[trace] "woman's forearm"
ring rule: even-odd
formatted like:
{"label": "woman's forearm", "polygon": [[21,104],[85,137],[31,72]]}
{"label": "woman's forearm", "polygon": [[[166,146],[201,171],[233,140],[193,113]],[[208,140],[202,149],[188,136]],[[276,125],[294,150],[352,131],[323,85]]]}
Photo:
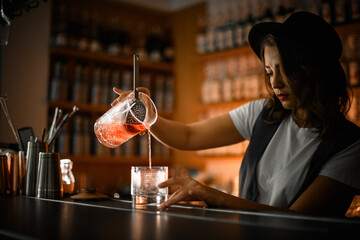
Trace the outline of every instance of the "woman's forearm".
{"label": "woman's forearm", "polygon": [[292,211],[286,208],[281,208],[250,201],[228,194],[225,193],[213,188],[206,186],[203,187],[206,189],[203,198],[205,201],[205,203],[212,207],[224,208],[228,209],[249,210],[262,210],[283,211]]}
{"label": "woman's forearm", "polygon": [[190,133],[190,128],[188,125],[170,120],[163,118],[159,116],[157,121],[156,122],[151,128],[151,132],[154,137],[161,142],[166,145],[173,148],[181,150],[191,150],[188,145]]}
{"label": "woman's forearm", "polygon": [[153,135],[161,142],[173,148],[184,150],[199,150],[224,146],[240,142],[244,140],[244,139],[237,131],[228,113],[220,116],[189,124],[185,124],[159,117],[156,123],[151,128]]}

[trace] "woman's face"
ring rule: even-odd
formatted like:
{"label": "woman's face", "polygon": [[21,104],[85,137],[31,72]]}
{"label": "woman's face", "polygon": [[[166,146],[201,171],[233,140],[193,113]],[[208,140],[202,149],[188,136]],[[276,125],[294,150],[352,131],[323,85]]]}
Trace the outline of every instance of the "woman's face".
{"label": "woman's face", "polygon": [[296,97],[292,91],[289,85],[289,80],[285,74],[284,69],[280,55],[277,46],[270,46],[266,45],[264,49],[264,66],[270,80],[271,87],[274,93],[280,101],[285,109],[291,109],[295,107]]}

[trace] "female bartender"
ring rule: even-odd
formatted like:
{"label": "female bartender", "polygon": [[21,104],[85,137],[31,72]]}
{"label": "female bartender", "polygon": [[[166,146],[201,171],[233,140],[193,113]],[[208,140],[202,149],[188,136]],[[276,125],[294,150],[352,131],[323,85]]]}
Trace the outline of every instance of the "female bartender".
{"label": "female bartender", "polygon": [[[202,200],[209,206],[224,208],[291,211],[314,214],[344,215],[355,194],[360,193],[360,127],[346,120],[345,116],[350,106],[349,87],[345,74],[339,62],[342,51],[342,43],[334,29],[320,17],[307,12],[296,12],[283,23],[267,22],[256,24],[249,33],[249,42],[253,50],[262,61],[266,72],[265,82],[271,97],[250,102],[221,116],[191,124],[184,124],[159,117],[157,121],[152,127],[152,133],[159,141],[173,148],[183,150],[200,150],[233,144],[246,140],[250,141],[241,166],[239,177],[239,197],[227,194],[202,184],[189,177],[174,177],[162,183],[158,187],[180,186],[161,207],[164,209],[182,200],[195,199]],[[121,90],[115,88],[114,91],[121,95]],[[137,89],[149,94],[148,89]]]}

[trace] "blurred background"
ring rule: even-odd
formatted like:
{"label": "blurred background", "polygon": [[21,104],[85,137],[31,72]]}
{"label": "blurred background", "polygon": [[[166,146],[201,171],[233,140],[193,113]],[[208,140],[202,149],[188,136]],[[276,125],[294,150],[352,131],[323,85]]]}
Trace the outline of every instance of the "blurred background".
{"label": "blurred background", "polygon": [[[264,74],[261,63],[252,52],[247,42],[247,33],[253,24],[263,21],[284,21],[293,11],[306,10],[317,14],[334,26],[343,40],[344,52],[341,61],[353,88],[353,104],[348,117],[359,125],[360,121],[359,97],[360,41],[360,2],[356,0],[309,0],[305,1],[289,0],[189,0],[185,1],[167,0],[80,0],[14,1],[4,0],[4,13],[10,18],[10,30],[7,45],[1,46],[0,79],[1,96],[6,96],[10,113],[16,128],[31,127],[39,138],[52,119],[56,106],[67,112],[76,104],[80,110],[66,126],[55,145],[55,149],[62,157],[72,159],[76,191],[85,188],[98,188],[101,193],[123,197],[128,196],[130,177],[130,166],[148,164],[148,136],[138,136],[115,149],[106,148],[97,141],[93,131],[94,121],[110,108],[110,103],[117,97],[112,91],[113,86],[126,90],[132,89],[132,55],[137,52],[140,56],[140,85],[149,88],[160,115],[180,122],[189,123],[223,114],[249,101],[268,96],[263,81]],[[196,152],[176,151],[160,144],[153,137],[152,146],[153,165],[169,165],[171,176],[189,175],[205,183],[232,194],[237,194],[237,180],[242,158],[247,146],[247,142],[230,146]],[[16,143],[5,116],[0,113],[0,143]]]}

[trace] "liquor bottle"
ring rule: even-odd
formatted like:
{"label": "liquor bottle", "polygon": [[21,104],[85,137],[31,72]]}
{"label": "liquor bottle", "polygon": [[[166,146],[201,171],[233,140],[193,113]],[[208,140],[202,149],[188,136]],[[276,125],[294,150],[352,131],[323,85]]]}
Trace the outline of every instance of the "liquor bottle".
{"label": "liquor bottle", "polygon": [[120,71],[116,69],[112,70],[112,71],[110,75],[110,79],[111,85],[109,91],[110,92],[109,97],[109,101],[110,103],[116,99],[119,95],[115,93],[112,89],[114,87],[121,88]]}
{"label": "liquor bottle", "polygon": [[65,155],[70,153],[70,134],[68,129],[68,125],[66,123],[64,127],[64,128],[61,132],[58,138],[56,139],[55,144],[55,151]]}
{"label": "liquor bottle", "polygon": [[67,47],[74,49],[77,49],[78,47],[79,35],[79,22],[77,8],[71,8],[71,9],[69,12],[70,15],[67,22]]}
{"label": "liquor bottle", "polygon": [[90,103],[95,105],[99,105],[100,103],[100,95],[101,97],[100,90],[101,86],[100,83],[101,73],[101,69],[100,67],[96,67],[93,72],[93,79],[91,87],[91,99]]}
{"label": "liquor bottle", "polygon": [[296,6],[294,2],[294,0],[285,0],[286,15],[285,18],[286,19],[296,10]]}
{"label": "liquor bottle", "polygon": [[248,35],[251,29],[255,22],[255,20],[253,16],[251,4],[251,0],[246,0],[248,1],[244,1],[244,8],[245,10],[247,15],[245,25],[245,31],[244,38],[247,43],[248,43]]}
{"label": "liquor bottle", "polygon": [[81,15],[79,23],[79,30],[78,49],[81,50],[85,51],[89,50],[89,38],[90,32],[89,28],[90,24],[88,11],[85,9],[83,9]]}
{"label": "liquor bottle", "polygon": [[151,73],[149,72],[145,72],[140,75],[140,83],[139,85],[148,89],[151,90]]}
{"label": "liquor bottle", "polygon": [[84,78],[85,76],[85,72],[84,67],[82,64],[78,63],[75,67],[73,84],[72,85],[72,91],[71,100],[74,102],[80,103],[84,103],[84,99],[85,99],[84,95],[86,91],[86,89],[84,89],[85,83],[84,84],[85,80]]}
{"label": "liquor bottle", "polygon": [[203,14],[199,14],[197,18],[197,25],[196,44],[197,52],[198,54],[202,54],[206,53],[206,18],[205,13],[201,13]]}
{"label": "liquor bottle", "polygon": [[215,70],[215,78],[213,79],[212,86],[212,90],[213,102],[216,103],[217,103],[221,102],[222,98],[222,83],[225,78],[225,74],[226,74],[224,62],[222,60],[218,60],[216,63]]}
{"label": "liquor bottle", "polygon": [[358,0],[350,0],[350,11],[351,21],[355,22],[360,20],[360,1]]}
{"label": "liquor bottle", "polygon": [[172,113],[174,108],[174,76],[170,75],[169,74],[166,78],[165,85],[165,90],[164,95],[165,93],[164,100],[164,111],[169,112],[167,113]]}
{"label": "liquor bottle", "polygon": [[78,91],[81,91],[80,95],[81,97],[80,102],[83,103],[89,103],[90,99],[89,98],[89,93],[90,91],[89,86],[90,88],[89,81],[89,68],[88,66],[84,66],[82,73],[82,75],[81,80],[82,78],[81,85],[81,89]]}
{"label": "liquor bottle", "polygon": [[[222,4],[217,7],[217,11],[215,13],[216,24],[215,31],[215,47],[216,51],[221,51],[225,49],[225,19],[227,18],[226,13],[227,13],[224,7],[224,4]],[[223,3],[222,0],[221,3]]]}
{"label": "liquor bottle", "polygon": [[224,28],[224,32],[225,38],[224,43],[225,49],[230,49],[234,47],[235,47],[235,16],[233,7],[229,4],[226,7],[225,11],[227,12],[225,21],[226,21]]}
{"label": "liquor bottle", "polygon": [[308,1],[307,4],[306,8],[307,8],[306,10],[316,15],[321,15],[321,1],[319,0],[311,0],[313,1]]}
{"label": "liquor bottle", "polygon": [[85,152],[83,152],[84,146],[84,135],[82,129],[82,116],[78,115],[74,118],[74,124],[72,133],[71,138],[71,148],[70,150],[71,154],[77,155],[81,155]]}
{"label": "liquor bottle", "polygon": [[89,47],[89,51],[95,53],[102,52],[103,48],[104,39],[104,35],[105,35],[102,23],[100,16],[96,13],[92,15],[91,22],[90,38]]}
{"label": "liquor bottle", "polygon": [[90,127],[94,125],[90,125],[90,116],[84,115],[82,120],[83,120],[82,128],[83,138],[83,154],[85,155],[89,155],[91,152],[91,133],[92,127]]}
{"label": "liquor bottle", "polygon": [[334,2],[334,6],[335,24],[338,25],[345,24],[348,22],[347,9],[347,1],[345,0],[335,0]]}
{"label": "liquor bottle", "polygon": [[269,22],[274,20],[274,16],[272,12],[271,5],[269,0],[265,0],[264,5],[262,11],[262,13],[259,19],[259,21],[264,22]]}
{"label": "liquor bottle", "polygon": [[65,47],[67,46],[67,33],[66,29],[67,25],[67,14],[68,10],[66,5],[62,3],[59,7],[53,7],[54,13],[53,12],[54,19],[52,24],[54,31],[52,35],[53,35],[52,43],[54,46]]}
{"label": "liquor bottle", "polygon": [[241,4],[238,3],[236,7],[237,11],[237,14],[235,28],[235,45],[238,46],[243,46],[246,42],[245,38],[244,40],[245,24],[245,16],[244,11],[241,5]]}
{"label": "liquor bottle", "polygon": [[215,24],[213,19],[211,15],[209,13],[208,21],[209,23],[208,28],[206,33],[205,42],[206,49],[205,52],[207,53],[211,53],[215,51],[215,26],[214,26]]}
{"label": "liquor bottle", "polygon": [[333,4],[331,0],[322,0],[321,6],[322,18],[327,22],[332,25],[334,24]]}
{"label": "liquor bottle", "polygon": [[110,92],[111,88],[110,83],[110,72],[108,68],[103,68],[101,74],[100,94],[100,104],[105,105],[109,104]]}
{"label": "liquor bottle", "polygon": [[49,98],[50,101],[65,101],[67,100],[68,86],[66,78],[67,73],[65,64],[60,61],[56,61],[54,64],[52,76],[50,85]]}
{"label": "liquor bottle", "polygon": [[119,21],[117,17],[112,17],[109,26],[110,24],[109,30],[107,34],[107,49],[106,51],[108,54],[116,56],[120,54],[120,46],[119,41],[120,43],[119,28]]}
{"label": "liquor bottle", "polygon": [[174,48],[172,38],[172,34],[171,30],[167,29],[165,33],[164,42],[163,56],[163,60],[164,62],[168,62],[170,63],[174,61],[174,53],[175,55]]}
{"label": "liquor bottle", "polygon": [[160,26],[155,26],[150,30],[152,31],[148,34],[146,44],[146,49],[149,60],[156,62],[158,62],[162,61],[162,52],[163,47],[162,32],[163,31]]}
{"label": "liquor bottle", "polygon": [[211,101],[210,92],[211,82],[211,78],[212,76],[210,72],[211,65],[212,63],[210,62],[208,62],[204,64],[203,72],[204,76],[204,80],[201,87],[201,98],[203,103],[206,104],[210,103]]}
{"label": "liquor bottle", "polygon": [[131,39],[128,27],[126,26],[130,25],[125,23],[120,25],[119,34],[119,40],[120,50],[119,54],[125,56],[131,56],[133,51],[131,45]]}
{"label": "liquor bottle", "polygon": [[[127,91],[132,90],[132,84],[131,71],[127,70],[125,70],[122,74],[121,85],[120,89],[124,91]],[[116,86],[115,84],[114,86]]]}
{"label": "liquor bottle", "polygon": [[224,74],[224,78],[222,88],[222,100],[226,102],[229,102],[233,100],[233,82],[235,70],[236,63],[234,58],[230,58],[225,61],[224,62],[226,70],[226,74]]}
{"label": "liquor bottle", "polygon": [[136,33],[135,40],[136,38],[136,46],[135,51],[139,56],[139,58],[143,60],[147,60],[148,56],[147,57],[146,46],[146,31],[145,24],[141,22],[142,23],[138,23]]}
{"label": "liquor bottle", "polygon": [[282,0],[277,0],[277,9],[278,9],[276,14],[275,19],[276,22],[280,22],[280,23],[284,22],[284,21],[286,17],[286,10],[284,5],[284,1]]}
{"label": "liquor bottle", "polygon": [[158,74],[155,79],[155,91],[154,102],[156,106],[158,111],[160,111],[160,112],[164,110],[164,99],[165,83],[165,79],[164,75],[160,74]]}

